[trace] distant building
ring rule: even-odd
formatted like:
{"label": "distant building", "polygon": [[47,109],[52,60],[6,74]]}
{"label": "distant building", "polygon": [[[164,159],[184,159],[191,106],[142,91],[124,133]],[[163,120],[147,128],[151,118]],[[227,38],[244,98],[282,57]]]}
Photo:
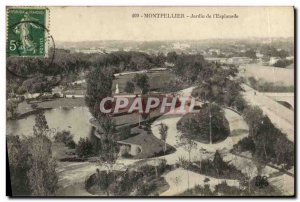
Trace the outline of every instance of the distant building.
{"label": "distant building", "polygon": [[256,54],[257,59],[258,58],[263,58],[264,55],[258,52]]}
{"label": "distant building", "polygon": [[294,56],[287,56],[286,59],[289,60],[294,60]]}
{"label": "distant building", "polygon": [[241,64],[247,64],[251,62],[252,60],[251,58],[247,57],[232,57],[227,59],[227,63],[232,64],[240,65]]}
{"label": "distant building", "polygon": [[222,63],[226,63],[227,62],[227,58],[212,57],[208,57],[210,58],[205,58],[205,60],[215,62]]}
{"label": "distant building", "polygon": [[191,47],[189,46],[191,45],[184,43],[174,43],[173,46],[174,49],[177,49],[184,50]]}
{"label": "distant building", "polygon": [[131,137],[125,140],[123,140],[116,142],[124,149],[120,149],[120,151],[125,150],[131,155],[136,157],[137,158],[148,158],[156,156],[164,152],[164,142],[160,140],[151,134],[150,134],[143,132],[141,134]]}
{"label": "distant building", "polygon": [[170,67],[174,67],[176,65],[174,63],[166,62],[165,61],[165,66]]}
{"label": "distant building", "polygon": [[52,94],[55,94],[61,96],[59,97],[63,97],[63,91],[64,87],[62,86],[56,86],[56,87],[52,89]]}
{"label": "distant building", "polygon": [[24,94],[24,98],[27,99],[31,99],[36,98],[40,96],[40,93],[28,93],[28,92]]}
{"label": "distant building", "polygon": [[217,53],[215,54],[219,55],[221,51],[218,49],[209,49],[208,52],[211,56],[213,53]]}
{"label": "distant building", "polygon": [[281,59],[278,57],[270,57],[269,64],[269,65],[273,65],[279,60]]}

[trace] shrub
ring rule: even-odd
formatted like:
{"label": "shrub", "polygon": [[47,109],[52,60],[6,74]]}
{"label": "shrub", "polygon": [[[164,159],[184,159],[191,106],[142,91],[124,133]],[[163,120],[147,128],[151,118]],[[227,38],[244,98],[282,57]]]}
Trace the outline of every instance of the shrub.
{"label": "shrub", "polygon": [[92,155],[93,155],[93,146],[89,139],[88,138],[84,139],[85,138],[80,138],[80,139],[77,146],[76,147],[76,154],[80,157],[88,157]]}
{"label": "shrub", "polygon": [[54,93],[53,96],[53,98],[60,98],[61,97],[59,93]]}
{"label": "shrub", "polygon": [[242,139],[235,145],[234,144],[234,149],[238,150],[239,152],[250,151],[253,153],[255,152],[255,145],[252,139],[253,138],[247,137],[246,137]]}
{"label": "shrub", "polygon": [[64,131],[59,132],[58,131],[54,137],[55,142],[61,142],[65,144],[67,146],[72,149],[74,149],[76,145],[73,139],[73,135],[68,131],[62,130]]}
{"label": "shrub", "polygon": [[275,67],[279,67],[284,68],[293,63],[293,60],[281,59],[282,60],[278,60],[273,66]]}
{"label": "shrub", "polygon": [[[219,106],[215,105],[207,106],[209,105],[204,105],[202,110],[200,112],[186,115],[178,122],[177,126],[179,130],[183,132],[183,135],[188,137],[194,140],[206,143],[210,143],[210,126],[211,124],[212,144],[226,139],[230,132],[229,128],[229,124],[222,110]],[[211,113],[211,119],[209,118]]]}
{"label": "shrub", "polygon": [[119,130],[120,132],[119,131],[119,135],[118,139],[120,140],[123,140],[128,138],[131,137],[131,127],[129,126],[125,126],[123,127]]}
{"label": "shrub", "polygon": [[135,87],[134,83],[130,81],[127,81],[126,85],[124,90],[128,93],[134,93]]}

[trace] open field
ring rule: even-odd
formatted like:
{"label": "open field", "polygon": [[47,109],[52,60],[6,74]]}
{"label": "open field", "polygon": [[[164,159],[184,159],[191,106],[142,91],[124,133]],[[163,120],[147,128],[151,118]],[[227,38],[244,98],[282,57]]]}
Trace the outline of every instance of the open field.
{"label": "open field", "polygon": [[242,69],[240,72],[241,76],[248,77],[253,77],[256,79],[261,79],[267,82],[273,82],[279,85],[280,84],[287,86],[294,86],[294,69],[281,68],[269,66],[263,66],[255,64],[250,64],[252,65],[246,65],[239,68],[244,69],[246,69],[244,73]]}

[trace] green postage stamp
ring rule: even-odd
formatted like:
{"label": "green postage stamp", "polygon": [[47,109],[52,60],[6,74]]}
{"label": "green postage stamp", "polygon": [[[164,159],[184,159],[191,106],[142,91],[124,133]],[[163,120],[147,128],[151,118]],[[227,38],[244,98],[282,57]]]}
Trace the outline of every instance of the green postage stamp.
{"label": "green postage stamp", "polygon": [[48,36],[48,9],[44,8],[20,7],[21,8],[11,7],[7,7],[7,56],[46,57],[48,53],[48,47],[47,43],[48,39],[47,34]]}

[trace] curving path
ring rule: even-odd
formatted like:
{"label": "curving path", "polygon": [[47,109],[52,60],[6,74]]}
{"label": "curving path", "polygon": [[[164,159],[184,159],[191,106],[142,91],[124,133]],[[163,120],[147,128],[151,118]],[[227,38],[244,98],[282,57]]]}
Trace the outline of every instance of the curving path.
{"label": "curving path", "polygon": [[[237,143],[241,139],[248,135],[248,126],[240,115],[233,111],[229,109],[225,109],[225,116],[229,123],[231,133],[227,139],[219,143],[213,144],[207,144],[195,141],[197,148],[192,150],[191,155],[191,160],[198,160],[212,156],[216,150],[220,150],[222,152],[229,152],[233,145]],[[162,157],[160,158],[165,158],[169,164],[173,164],[177,162],[179,157],[183,157],[188,159],[189,155],[188,151],[186,151],[183,145],[177,144],[181,142],[180,141],[181,132],[177,130],[177,125],[178,121],[182,118],[183,114],[177,115],[173,115],[166,113],[155,121],[151,126],[152,131],[154,136],[160,139],[159,128],[159,124],[162,123],[166,124],[169,127],[168,134],[166,141],[168,144],[176,148],[176,152]],[[186,96],[190,96],[193,89],[193,87],[181,91],[180,95]]]}
{"label": "curving path", "polygon": [[[229,152],[236,143],[240,140],[248,135],[248,127],[243,118],[237,113],[232,110],[228,109],[224,109],[225,113],[225,116],[229,123],[230,130],[230,134],[227,139],[221,142],[214,144],[207,144],[195,141],[197,147],[191,151],[191,160],[195,161],[213,157],[216,150],[219,150],[223,155],[225,160],[229,161],[235,164],[232,160],[237,158]],[[204,184],[204,180],[206,177],[210,179],[209,183],[212,190],[216,184],[226,181],[229,185],[234,186],[238,186],[238,180],[233,180],[217,179],[179,168],[175,170],[168,173],[164,176],[170,187],[166,192],[161,194],[165,196],[169,196],[179,194],[186,190],[186,189],[191,188],[198,184]],[[159,124],[162,123],[166,124],[169,127],[168,134],[166,141],[168,144],[176,148],[176,152],[159,158],[165,158],[168,164],[174,164],[178,161],[179,157],[189,158],[189,154],[183,145],[177,144],[181,142],[180,141],[181,132],[177,130],[177,124],[184,114],[178,115],[172,115],[167,113],[162,116],[155,121],[151,126],[152,131],[154,136],[160,139],[159,128]],[[190,88],[182,90],[179,94],[183,96],[190,96],[192,91],[195,87],[190,87]],[[185,183],[178,183],[179,179],[183,179]],[[190,181],[189,186],[186,179],[189,177]],[[251,162],[249,159],[245,161]]]}
{"label": "curving path", "polygon": [[[253,178],[257,175],[257,170],[255,165],[251,159],[231,154],[229,149],[241,139],[248,135],[248,126],[240,115],[232,110],[228,109],[224,109],[226,119],[228,120],[230,128],[230,134],[228,138],[222,142],[210,145],[199,142],[196,142],[197,148],[192,150],[191,155],[191,160],[193,161],[202,160],[208,158],[212,158],[216,150],[220,151],[224,160],[231,163],[244,173],[250,173]],[[179,168],[168,173],[164,176],[170,187],[167,191],[161,194],[164,196],[170,196],[182,193],[186,189],[191,188],[198,184],[204,184],[204,180],[206,177],[210,179],[208,183],[213,191],[215,185],[225,180],[230,186],[238,186],[238,180],[217,179]],[[177,122],[182,118],[183,114],[177,115],[167,113],[156,120],[151,126],[154,137],[160,138],[159,129],[159,124],[162,123],[166,124],[169,128],[166,142],[170,145],[176,148],[176,152],[171,154],[146,160],[148,162],[157,159],[166,159],[167,163],[172,165],[178,162],[179,156],[188,159],[189,155],[188,151],[186,151],[183,145],[180,145],[179,137],[181,136],[181,132],[177,130]],[[74,185],[69,188],[78,189],[78,183],[82,184],[86,178],[83,177],[93,174],[96,168],[103,169],[98,165],[88,163],[81,165],[81,164],[74,166],[79,168],[75,168],[73,173],[68,169],[64,170],[69,174],[65,173],[64,178],[59,180],[66,181],[62,184]],[[290,176],[284,175],[270,180],[270,183],[288,194],[294,194],[289,191],[292,189],[285,189],[285,181],[289,184],[295,179]],[[142,162],[143,160],[118,159],[116,164],[112,170],[120,170],[126,166],[133,166],[134,164]],[[180,96],[190,96],[194,87],[190,87],[179,92]],[[270,173],[279,172],[276,169],[266,166],[263,172],[267,177]],[[80,188],[78,194],[83,195],[88,195],[90,194]],[[64,189],[66,190],[62,195],[72,194],[73,190]],[[187,182],[187,176],[190,180],[189,186]],[[76,172],[78,169],[82,172]]]}

